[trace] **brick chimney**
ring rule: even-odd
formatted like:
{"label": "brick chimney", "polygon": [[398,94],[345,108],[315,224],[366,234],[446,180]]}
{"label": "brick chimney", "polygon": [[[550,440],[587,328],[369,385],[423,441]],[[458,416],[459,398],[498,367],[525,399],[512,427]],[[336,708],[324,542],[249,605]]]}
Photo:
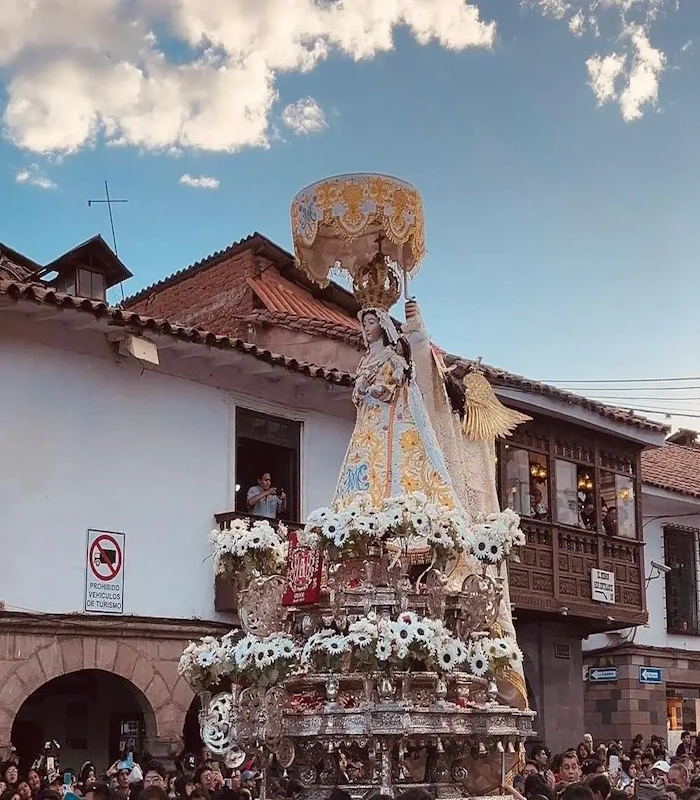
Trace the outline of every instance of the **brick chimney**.
{"label": "brick chimney", "polygon": [[689,429],[682,428],[667,438],[667,443],[690,447],[695,446],[698,435],[696,431]]}

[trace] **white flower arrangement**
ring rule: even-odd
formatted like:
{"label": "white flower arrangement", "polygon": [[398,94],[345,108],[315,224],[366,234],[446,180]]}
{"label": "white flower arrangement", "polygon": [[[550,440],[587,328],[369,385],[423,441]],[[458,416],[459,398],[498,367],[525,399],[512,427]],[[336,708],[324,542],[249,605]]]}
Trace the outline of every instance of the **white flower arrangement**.
{"label": "white flower arrangement", "polygon": [[230,528],[222,530],[214,529],[210,535],[210,541],[213,547],[214,567],[216,575],[232,575],[236,573],[245,572],[261,575],[281,574],[286,563],[287,551],[287,528],[280,522],[275,529],[267,520],[239,518],[231,521]]}
{"label": "white flower arrangement", "polygon": [[519,526],[519,517],[510,509],[491,515],[480,515],[473,521],[462,509],[451,509],[444,505],[430,501],[423,493],[415,492],[387,499],[380,508],[373,508],[368,496],[358,496],[351,505],[341,508],[321,508],[309,514],[303,535],[303,542],[310,546],[322,546],[331,550],[334,557],[351,552],[356,555],[366,555],[367,546],[382,541],[399,544],[399,540],[408,547],[432,549],[437,565],[442,566],[454,555],[466,553],[485,563],[499,563],[510,555],[512,548],[525,544],[525,538]]}
{"label": "white flower arrangement", "polygon": [[526,545],[525,535],[520,527],[520,518],[512,509],[508,508],[501,512],[487,515],[480,514],[473,520],[473,553],[476,558],[485,563],[498,564],[510,556],[513,547]]}
{"label": "white flower arrangement", "polygon": [[427,667],[442,673],[449,673],[467,660],[468,650],[465,644],[449,632],[442,622],[420,617],[409,611],[404,611],[394,620],[378,616],[373,611],[351,623],[344,635],[331,630],[326,630],[313,634],[305,644],[301,656],[301,664],[338,672],[344,659],[354,662],[354,667],[369,671],[382,670],[390,665],[399,669],[408,669],[414,661],[420,661]]}
{"label": "white flower arrangement", "polygon": [[240,631],[234,629],[219,640],[212,636],[205,637],[198,642],[190,642],[181,657],[178,671],[195,691],[210,690],[225,677],[250,685],[271,686],[283,680],[297,665],[299,658],[299,651],[291,638],[284,634],[274,634],[264,638],[247,635],[240,638]]}
{"label": "white flower arrangement", "polygon": [[503,637],[497,638],[485,638],[475,641],[470,647],[467,660],[470,672],[480,678],[488,674],[498,676],[509,669],[518,669],[522,663],[522,653],[515,640]]}
{"label": "white flower arrangement", "polygon": [[211,636],[203,637],[199,642],[190,642],[183,652],[178,667],[178,674],[184,678],[194,691],[208,690],[219,683],[224,675],[221,652],[221,646],[219,640]]}

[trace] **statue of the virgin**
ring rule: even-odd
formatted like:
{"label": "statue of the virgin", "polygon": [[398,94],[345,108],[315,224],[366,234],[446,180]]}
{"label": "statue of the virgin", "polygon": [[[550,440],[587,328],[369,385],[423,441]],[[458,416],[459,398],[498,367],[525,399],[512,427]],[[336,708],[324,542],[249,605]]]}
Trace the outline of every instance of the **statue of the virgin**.
{"label": "statue of the virgin", "polygon": [[359,495],[369,496],[372,506],[380,507],[383,500],[405,494],[421,492],[431,501],[454,508],[460,503],[416,379],[410,345],[407,338],[399,333],[389,314],[389,308],[400,296],[398,277],[381,255],[354,276],[353,290],[362,307],[359,313],[366,349],[357,369],[353,400],[357,409],[356,423],[340,474],[334,505],[341,507],[350,503]]}

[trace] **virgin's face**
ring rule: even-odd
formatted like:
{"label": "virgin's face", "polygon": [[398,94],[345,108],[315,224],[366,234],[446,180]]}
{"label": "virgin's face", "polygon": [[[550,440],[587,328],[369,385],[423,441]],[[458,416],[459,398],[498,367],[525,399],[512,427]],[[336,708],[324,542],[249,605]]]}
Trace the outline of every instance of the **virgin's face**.
{"label": "virgin's face", "polygon": [[362,322],[363,327],[368,342],[373,343],[381,338],[381,329],[378,318],[374,313],[368,313],[364,315]]}

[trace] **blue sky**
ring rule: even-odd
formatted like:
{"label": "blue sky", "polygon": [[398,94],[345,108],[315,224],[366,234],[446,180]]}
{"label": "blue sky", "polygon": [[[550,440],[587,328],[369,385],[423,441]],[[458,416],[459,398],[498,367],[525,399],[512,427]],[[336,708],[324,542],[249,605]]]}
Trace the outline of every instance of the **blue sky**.
{"label": "blue sky", "polygon": [[[289,202],[300,188],[329,174],[377,170],[407,179],[423,193],[429,254],[413,286],[435,340],[446,348],[536,378],[561,381],[700,375],[697,254],[700,250],[699,120],[697,36],[700,29],[700,4],[669,0],[601,0],[592,13],[584,0],[480,0],[477,9],[458,0],[358,0],[330,21],[314,17],[315,0],[176,0],[169,11],[157,0],[103,0],[63,21],[76,0],[38,0],[34,19],[0,7],[0,30],[9,31],[10,50],[0,57],[4,137],[0,145],[0,240],[43,262],[99,231],[110,238],[106,208],[86,206],[88,198],[102,196],[105,177],[114,196],[130,200],[114,209],[120,255],[136,276],[124,288],[128,294],[256,230],[290,248]],[[700,409],[700,402],[667,399],[700,397],[700,393],[635,388],[622,393],[633,406]]]}

